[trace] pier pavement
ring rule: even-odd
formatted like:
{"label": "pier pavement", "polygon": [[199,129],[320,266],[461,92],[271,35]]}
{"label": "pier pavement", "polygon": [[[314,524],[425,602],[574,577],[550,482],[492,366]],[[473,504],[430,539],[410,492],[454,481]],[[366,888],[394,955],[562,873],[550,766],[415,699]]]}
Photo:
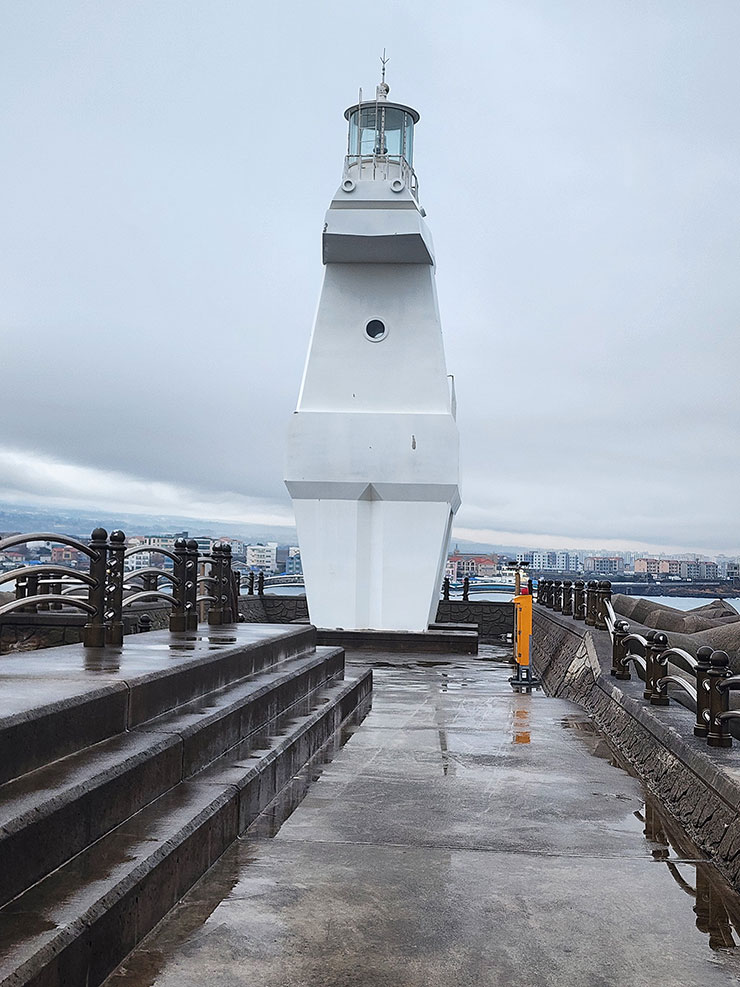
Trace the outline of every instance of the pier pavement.
{"label": "pier pavement", "polygon": [[667,819],[663,830],[638,781],[614,763],[613,755],[584,712],[565,700],[511,693],[508,665],[496,660],[496,649],[486,647],[481,658],[353,653],[350,662],[373,667],[375,685],[371,712],[324,765],[316,763],[294,780],[290,791],[261,817],[107,981],[108,987],[319,987],[419,987],[493,985],[710,987],[740,983],[740,958],[734,948],[738,900],[708,862]]}

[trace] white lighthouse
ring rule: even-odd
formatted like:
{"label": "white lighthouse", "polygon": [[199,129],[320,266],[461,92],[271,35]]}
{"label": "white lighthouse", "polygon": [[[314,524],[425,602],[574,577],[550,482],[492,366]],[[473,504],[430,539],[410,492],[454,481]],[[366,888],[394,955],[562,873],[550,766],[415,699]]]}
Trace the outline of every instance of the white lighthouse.
{"label": "white lighthouse", "polygon": [[348,146],[342,180],[326,214],[323,232],[324,279],[296,410],[289,427],[286,484],[293,501],[311,619],[318,627],[423,631],[434,618],[453,517],[460,504],[458,435],[453,382],[447,375],[436,292],[433,244],[418,197],[418,187],[413,165],[413,134],[420,115],[410,107],[388,100],[389,87],[382,80],[372,101],[361,101],[344,112],[349,123]]}

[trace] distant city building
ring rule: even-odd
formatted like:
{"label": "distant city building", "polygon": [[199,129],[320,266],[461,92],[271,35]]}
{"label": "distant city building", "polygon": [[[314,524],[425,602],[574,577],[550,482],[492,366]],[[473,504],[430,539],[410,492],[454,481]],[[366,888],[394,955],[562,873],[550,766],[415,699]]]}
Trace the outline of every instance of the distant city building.
{"label": "distant city building", "polygon": [[664,574],[672,576],[680,576],[681,568],[681,563],[679,560],[667,559],[661,559],[659,562],[659,574],[663,575]]}
{"label": "distant city building", "polygon": [[289,575],[302,575],[302,566],[300,552],[295,554],[289,555],[286,561],[285,572]]}
{"label": "distant city building", "polygon": [[556,569],[562,571],[577,572],[581,570],[581,566],[580,559],[577,553],[561,550],[556,553]]}
{"label": "distant city building", "polygon": [[620,573],[624,571],[624,560],[622,556],[606,557],[608,556],[587,556],[584,560],[584,572],[594,573],[602,575],[610,575]]}
{"label": "distant city building", "polygon": [[498,571],[499,563],[499,557],[495,554],[483,555],[467,553],[454,552],[448,557],[445,569],[445,576],[454,581],[458,581],[468,576],[491,576]]}
{"label": "distant city building", "polygon": [[717,563],[713,562],[697,561],[692,562],[689,561],[680,563],[680,574],[683,579],[711,580],[718,578],[718,568]]}
{"label": "distant city building", "polygon": [[277,568],[277,554],[278,544],[274,542],[264,544],[247,545],[245,549],[245,560],[247,565],[252,568],[268,572],[275,572]]}
{"label": "distant city building", "polygon": [[654,558],[637,558],[634,562],[634,572],[637,574],[643,574],[658,575],[660,571],[660,563],[658,559]]}
{"label": "distant city building", "polygon": [[239,539],[228,537],[221,537],[217,539],[223,544],[229,544],[232,552],[232,558],[239,559],[244,559],[246,546],[244,541]]}
{"label": "distant city building", "polygon": [[87,565],[88,559],[86,555],[73,547],[65,545],[54,545],[51,550],[51,561],[53,564],[78,565]]}
{"label": "distant city building", "polygon": [[533,569],[540,570],[555,570],[557,566],[557,553],[553,551],[533,551],[531,565]]}
{"label": "distant city building", "polygon": [[172,551],[174,547],[175,540],[182,537],[186,539],[190,536],[187,531],[183,531],[170,534],[166,534],[139,536],[128,539],[128,545],[130,546],[135,543],[150,546],[154,549],[161,548]]}

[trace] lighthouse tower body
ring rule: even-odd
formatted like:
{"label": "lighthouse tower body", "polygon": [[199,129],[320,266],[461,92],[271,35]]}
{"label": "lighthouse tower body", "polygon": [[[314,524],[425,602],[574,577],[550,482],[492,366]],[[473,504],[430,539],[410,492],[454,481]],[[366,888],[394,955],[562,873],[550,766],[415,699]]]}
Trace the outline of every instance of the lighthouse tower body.
{"label": "lighthouse tower body", "polygon": [[435,613],[453,516],[459,505],[458,439],[452,382],[447,375],[435,285],[433,245],[419,202],[412,162],[413,128],[419,115],[409,107],[387,101],[388,87],[381,83],[376,100],[348,108],[349,139],[343,179],[325,217],[323,236],[324,279],[297,407],[289,428],[286,481],[294,506],[311,621],[321,627],[425,630]]}

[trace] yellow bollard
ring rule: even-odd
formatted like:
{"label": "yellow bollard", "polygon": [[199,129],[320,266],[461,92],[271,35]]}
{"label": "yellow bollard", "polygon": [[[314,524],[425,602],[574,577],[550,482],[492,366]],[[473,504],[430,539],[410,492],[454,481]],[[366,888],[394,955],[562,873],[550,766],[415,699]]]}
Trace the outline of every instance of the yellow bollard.
{"label": "yellow bollard", "polygon": [[517,663],[517,674],[508,680],[515,689],[524,687],[529,692],[532,686],[536,686],[540,683],[532,677],[530,666],[530,649],[533,626],[532,597],[526,590],[513,598],[515,623],[514,640],[514,656]]}
{"label": "yellow bollard", "polygon": [[515,615],[515,655],[518,665],[530,666],[530,646],[532,631],[532,597],[526,593],[514,597]]}

